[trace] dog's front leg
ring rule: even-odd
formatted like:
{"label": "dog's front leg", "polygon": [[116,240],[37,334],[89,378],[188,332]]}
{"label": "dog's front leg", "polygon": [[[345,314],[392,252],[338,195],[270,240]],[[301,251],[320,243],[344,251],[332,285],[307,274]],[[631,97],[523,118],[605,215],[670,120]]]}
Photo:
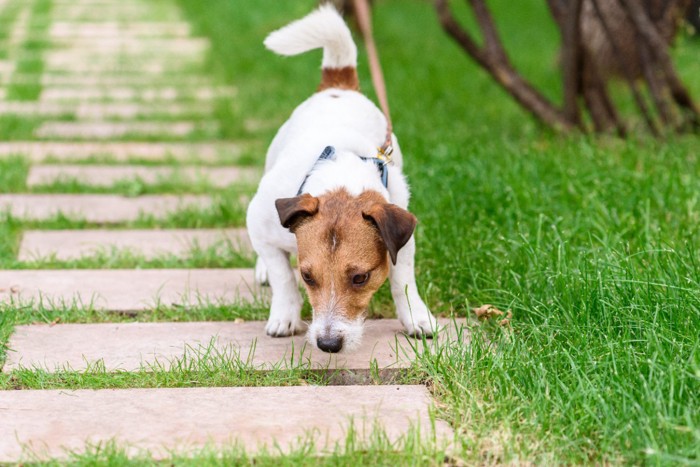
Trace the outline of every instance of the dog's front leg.
{"label": "dog's front leg", "polygon": [[266,328],[266,334],[275,337],[289,336],[301,331],[305,330],[306,326],[301,319],[301,308],[303,303],[292,267],[291,267],[287,253],[277,247],[267,246],[263,248],[259,248],[258,253],[267,268],[267,274],[272,293],[270,314]]}
{"label": "dog's front leg", "polygon": [[416,284],[414,267],[415,241],[413,235],[408,242],[399,250],[396,265],[392,266],[390,273],[390,282],[392,294],[397,310],[397,316],[409,335],[416,336],[432,336],[437,329],[437,322],[419,295]]}

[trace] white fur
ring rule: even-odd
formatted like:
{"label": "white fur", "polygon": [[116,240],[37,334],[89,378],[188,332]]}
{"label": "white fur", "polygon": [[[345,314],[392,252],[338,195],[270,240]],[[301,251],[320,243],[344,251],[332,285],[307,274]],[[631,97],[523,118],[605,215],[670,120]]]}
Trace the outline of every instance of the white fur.
{"label": "white fur", "polygon": [[342,18],[332,5],[324,5],[305,17],[269,34],[264,43],[267,48],[281,55],[295,55],[319,48],[324,48],[322,67],[329,68],[356,67],[357,59],[357,50],[349,30]]}
{"label": "white fur", "polygon": [[[393,164],[389,166],[388,190],[383,187],[375,165],[358,157],[373,157],[384,139],[386,128],[385,116],[369,99],[355,91],[329,89],[313,95],[295,109],[288,121],[281,127],[268,149],[264,175],[248,209],[247,224],[251,242],[259,257],[256,266],[256,279],[262,282],[267,279],[272,289],[271,310],[266,332],[274,336],[286,336],[306,328],[300,317],[302,299],[289,259],[289,253],[296,253],[296,240],[293,234],[281,226],[275,206],[275,199],[294,197],[307,174],[304,192],[317,196],[342,186],[356,196],[365,190],[377,190],[390,202],[407,209],[410,191],[401,171],[403,158],[397,140],[393,138]],[[286,39],[295,44],[319,43],[318,37],[323,37],[325,66],[326,57],[347,56],[348,28],[338,26],[339,15],[327,6],[269,36],[266,46],[294,54],[307,49],[298,45],[278,45]],[[417,292],[414,271],[415,242],[413,238],[398,252],[397,264],[390,269],[391,289],[399,319],[410,334],[432,333],[436,326],[436,321]],[[343,334],[345,351],[359,345],[362,331],[361,321],[351,323],[343,320],[335,313],[318,313],[318,320],[311,325],[309,336],[314,347],[320,328]],[[335,159],[317,163],[320,153],[329,145],[336,149]],[[321,20],[333,23],[324,26]]]}

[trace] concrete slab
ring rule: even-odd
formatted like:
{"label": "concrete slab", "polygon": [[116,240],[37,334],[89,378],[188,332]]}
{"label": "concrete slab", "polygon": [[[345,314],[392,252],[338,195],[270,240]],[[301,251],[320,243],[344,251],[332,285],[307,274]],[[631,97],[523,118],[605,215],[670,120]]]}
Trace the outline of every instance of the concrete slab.
{"label": "concrete slab", "polygon": [[22,270],[0,271],[0,302],[5,303],[38,305],[40,300],[43,306],[49,308],[61,308],[72,304],[110,311],[134,312],[152,309],[158,305],[186,307],[209,303],[233,304],[241,300],[246,301],[262,297],[260,289],[255,286],[252,269],[153,269],[149,270]]}
{"label": "concrete slab", "polygon": [[[7,359],[3,372],[9,372],[21,368],[37,368],[51,372],[67,369],[83,371],[98,362],[102,362],[107,371],[134,371],[173,366],[184,360],[213,358],[216,363],[220,357],[259,371],[277,368],[327,369],[334,370],[369,370],[373,365],[380,370],[408,368],[423,347],[422,341],[403,335],[403,326],[396,319],[366,320],[362,346],[353,353],[328,354],[311,347],[304,335],[282,338],[268,337],[265,332],[265,322],[242,322],[119,323],[38,325],[17,326],[8,343]],[[445,318],[441,321],[442,331],[436,341],[458,338],[453,322]],[[464,325],[464,320],[456,321],[458,327]],[[427,340],[427,346],[435,345],[432,340]],[[466,340],[467,331],[460,335]]]}
{"label": "concrete slab", "polygon": [[190,184],[198,182],[206,182],[215,187],[225,187],[241,182],[254,183],[261,175],[259,170],[250,168],[224,167],[211,168],[190,166],[177,168],[163,167],[135,166],[67,165],[36,165],[31,167],[26,182],[28,187],[34,187],[62,181],[76,181],[89,186],[109,187],[119,182],[131,182],[138,181],[148,184],[154,184],[166,181],[179,181]]}
{"label": "concrete slab", "polygon": [[207,86],[211,87],[215,84],[211,76],[207,75],[165,76],[161,76],[121,75],[106,76],[82,75],[52,74],[43,74],[39,76],[31,74],[24,74],[22,75],[14,74],[12,78],[14,82],[41,82],[43,86],[50,87],[76,87],[80,86],[93,87],[101,86],[106,87],[116,86],[123,87],[130,86],[134,87],[165,86],[185,87],[200,86]]}
{"label": "concrete slab", "polygon": [[219,125],[216,121],[195,122],[191,121],[177,121],[173,122],[155,121],[109,122],[97,122],[83,121],[75,122],[49,121],[41,124],[35,131],[35,137],[43,138],[71,139],[75,138],[84,139],[109,139],[131,137],[144,137],[183,138],[201,132],[214,134],[218,131]]}
{"label": "concrete slab", "polygon": [[184,55],[180,57],[174,53],[159,55],[147,54],[134,55],[115,52],[111,55],[103,55],[80,53],[66,54],[48,53],[41,55],[47,70],[73,70],[74,68],[99,70],[103,68],[114,69],[124,68],[132,70],[136,70],[141,67],[158,65],[165,70],[173,71],[191,67],[196,67],[203,71],[203,67],[206,63],[206,54]]}
{"label": "concrete slab", "polygon": [[43,102],[58,101],[122,101],[151,102],[185,100],[201,101],[232,98],[236,93],[236,88],[230,87],[197,87],[193,89],[177,88],[172,86],[154,87],[144,87],[138,88],[125,86],[115,87],[98,86],[92,87],[49,87],[42,90],[39,100]]}
{"label": "concrete slab", "polygon": [[185,54],[191,54],[195,53],[206,54],[210,48],[210,43],[208,39],[197,37],[171,37],[167,38],[157,37],[137,37],[127,33],[113,36],[84,37],[76,36],[72,37],[54,38],[50,41],[51,51],[79,51],[83,53],[99,51],[104,51],[110,54],[114,52],[143,54],[161,51],[170,54],[181,52]]}
{"label": "concrete slab", "polygon": [[5,101],[0,103],[0,115],[38,116],[48,118],[60,116],[72,116],[79,120],[133,119],[157,116],[166,116],[170,118],[199,116],[204,117],[211,116],[214,110],[214,104],[210,102],[190,102],[186,104],[167,102],[136,103],[130,102],[108,102],[98,103],[84,102],[78,103],[55,101]]}
{"label": "concrete slab", "polygon": [[0,194],[0,211],[7,211],[14,217],[26,220],[42,220],[52,218],[60,213],[68,218],[82,220],[89,222],[107,224],[133,221],[138,219],[140,215],[148,215],[160,218],[185,207],[208,207],[211,203],[211,199],[207,196],[200,196],[148,195],[132,198],[115,195],[100,195],[26,194]]}
{"label": "concrete slab", "polygon": [[125,22],[117,21],[89,22],[85,21],[79,22],[60,20],[54,20],[50,26],[49,31],[50,37],[60,38],[84,37],[89,38],[112,37],[161,37],[165,38],[178,37],[187,37],[191,35],[191,27],[189,23],[184,21],[154,22],[138,21]]}
{"label": "concrete slab", "polygon": [[111,441],[125,447],[130,455],[136,455],[146,450],[156,459],[170,458],[171,451],[182,455],[206,447],[224,448],[236,442],[251,455],[266,447],[271,452],[288,452],[306,441],[312,441],[321,453],[333,450],[335,445],[345,446],[348,430],[353,429],[358,450],[369,440],[375,425],[382,428],[389,442],[396,443],[401,437],[408,437],[411,428],[419,428],[422,442],[430,442],[433,437],[441,444],[448,445],[454,435],[444,421],[435,421],[433,429],[430,415],[431,399],[425,386],[392,385],[388,386],[337,386],[200,388],[99,390],[1,391],[0,396],[0,462],[13,463],[17,462],[68,458],[69,452],[84,453],[88,444],[95,446]]}
{"label": "concrete slab", "polygon": [[166,63],[160,63],[156,62],[115,64],[110,65],[102,63],[73,63],[57,64],[53,66],[46,64],[45,72],[51,74],[55,73],[93,75],[111,75],[123,73],[149,75],[162,75],[167,73],[200,74],[205,72],[204,68],[197,66],[191,63],[180,63],[176,61],[170,61]]}
{"label": "concrete slab", "polygon": [[33,261],[45,258],[53,258],[59,260],[71,260],[94,255],[100,253],[109,253],[114,250],[125,251],[150,259],[164,255],[188,256],[194,247],[205,249],[217,245],[230,245],[237,250],[243,252],[251,252],[251,247],[246,229],[199,229],[99,230],[89,229],[87,230],[72,230],[24,231],[18,256],[19,261]]}
{"label": "concrete slab", "polygon": [[224,158],[231,158],[240,154],[244,146],[238,143],[224,143],[220,142],[200,143],[173,143],[123,142],[41,142],[15,141],[13,142],[0,142],[0,158],[19,155],[27,157],[31,162],[43,162],[47,160],[55,160],[64,162],[73,161],[80,161],[96,158],[107,158],[116,162],[121,162],[133,159],[153,161],[165,161],[171,158],[180,162],[216,162]]}

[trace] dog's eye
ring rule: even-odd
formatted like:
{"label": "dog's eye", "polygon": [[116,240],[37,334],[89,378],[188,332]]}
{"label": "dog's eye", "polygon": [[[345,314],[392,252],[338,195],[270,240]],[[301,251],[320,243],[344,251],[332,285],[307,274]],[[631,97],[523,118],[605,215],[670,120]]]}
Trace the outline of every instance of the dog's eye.
{"label": "dog's eye", "polygon": [[370,276],[370,275],[369,271],[368,273],[354,275],[352,278],[352,284],[355,286],[361,286],[365,284],[368,280]]}
{"label": "dog's eye", "polygon": [[305,271],[301,271],[301,276],[305,283],[309,285],[309,286],[313,286],[317,284],[309,272]]}

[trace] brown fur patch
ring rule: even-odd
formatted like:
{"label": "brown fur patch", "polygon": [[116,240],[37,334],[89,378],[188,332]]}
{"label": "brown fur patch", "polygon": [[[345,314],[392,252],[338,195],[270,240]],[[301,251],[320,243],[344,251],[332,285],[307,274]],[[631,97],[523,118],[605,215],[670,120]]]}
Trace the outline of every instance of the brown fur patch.
{"label": "brown fur patch", "polygon": [[[366,310],[373,295],[386,279],[389,271],[389,260],[386,247],[379,231],[373,223],[363,217],[363,212],[378,204],[388,204],[378,192],[368,191],[355,198],[344,189],[339,189],[319,197],[318,211],[298,226],[295,232],[298,248],[298,263],[312,305],[316,313],[332,312],[352,320],[362,315]],[[366,283],[359,285],[353,283],[353,278],[362,277],[369,272]]]}
{"label": "brown fur patch", "polygon": [[323,68],[322,73],[321,82],[318,88],[318,92],[331,88],[359,91],[359,81],[356,69],[355,67],[343,67],[341,68]]}

